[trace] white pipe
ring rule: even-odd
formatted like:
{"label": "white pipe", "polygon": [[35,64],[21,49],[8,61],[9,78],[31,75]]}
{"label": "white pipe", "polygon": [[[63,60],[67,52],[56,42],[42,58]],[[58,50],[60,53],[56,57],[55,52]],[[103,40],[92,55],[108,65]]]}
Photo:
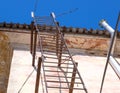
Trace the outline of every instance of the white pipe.
{"label": "white pipe", "polygon": [[113,68],[114,70],[117,74],[120,79],[120,66],[117,61],[116,61],[114,57],[110,56],[109,62]]}
{"label": "white pipe", "polygon": [[108,24],[105,20],[101,20],[100,23],[101,26],[104,27],[108,32],[109,30],[109,32],[112,36],[114,32],[114,29],[110,26]]}

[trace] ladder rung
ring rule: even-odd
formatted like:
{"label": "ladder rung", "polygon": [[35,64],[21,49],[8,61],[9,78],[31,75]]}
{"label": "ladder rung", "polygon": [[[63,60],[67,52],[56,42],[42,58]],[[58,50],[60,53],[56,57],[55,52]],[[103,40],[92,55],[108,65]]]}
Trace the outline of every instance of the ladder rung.
{"label": "ladder rung", "polygon": [[59,81],[55,81],[47,80],[46,82],[58,83],[71,83],[71,82]]}
{"label": "ladder rung", "polygon": [[[51,44],[56,45],[56,43],[54,42],[47,42],[47,45]],[[44,42],[41,43],[44,44]],[[46,45],[46,42],[45,43]]]}
{"label": "ladder rung", "polygon": [[70,88],[64,87],[57,87],[47,86],[47,88],[53,88],[64,89],[68,89]]}
{"label": "ladder rung", "polygon": [[[58,64],[58,62],[53,62],[43,61],[46,63],[51,63]],[[72,63],[60,63],[63,64],[74,65]]]}
{"label": "ladder rung", "polygon": [[[58,76],[48,75],[44,75],[47,77],[58,77]],[[60,78],[75,78],[73,77],[71,77],[59,76]],[[76,80],[77,79],[81,79],[79,77],[75,77]]]}
{"label": "ladder rung", "polygon": [[50,47],[56,48],[55,44],[51,45],[53,44],[48,44],[50,45],[42,45],[44,49],[45,48],[49,47],[52,48]]}
{"label": "ladder rung", "polygon": [[62,57],[70,58],[70,56],[63,56],[62,54]]}
{"label": "ladder rung", "polygon": [[[57,71],[49,70],[45,70],[43,71],[50,72],[62,72],[63,74],[63,71]],[[68,73],[77,73],[75,72],[65,72]]]}
{"label": "ladder rung", "polygon": [[46,52],[44,52],[43,55],[55,55],[56,57],[56,53]]}
{"label": "ladder rung", "polygon": [[[57,52],[55,48],[54,50],[52,49],[43,49],[43,51],[50,52],[55,52],[56,53]],[[58,49],[58,53],[65,54],[69,54],[64,51],[60,52]]]}
{"label": "ladder rung", "polygon": [[[59,83],[70,83],[72,82],[60,81],[56,81],[50,80],[46,80],[46,82]],[[83,84],[79,82],[78,82],[74,82],[74,84]]]}
{"label": "ladder rung", "polygon": [[49,39],[47,38],[52,39],[56,39],[56,35],[53,33],[49,34],[43,35],[40,35],[41,38],[43,38],[43,40],[45,39]]}
{"label": "ladder rung", "polygon": [[46,49],[52,49],[56,50],[56,45],[54,44],[49,44],[48,46],[48,43],[46,44],[47,43],[43,44],[42,45],[43,49],[42,47],[43,51],[44,49],[48,50]]}
{"label": "ladder rung", "polygon": [[47,70],[43,70],[46,72],[61,72],[63,71],[59,71]]}
{"label": "ladder rung", "polygon": [[[47,54],[54,55],[52,54],[56,55],[56,53],[44,51],[44,54]],[[62,55],[69,55],[68,53],[64,54],[66,53],[62,53]],[[58,53],[60,53],[59,51]],[[63,57],[64,57],[65,56],[63,56]]]}
{"label": "ladder rung", "polygon": [[51,49],[55,48],[56,50],[56,46],[52,45],[41,45],[45,48],[44,49],[46,48]]}
{"label": "ladder rung", "polygon": [[70,59],[62,59],[60,60],[69,61],[73,61]]}
{"label": "ladder rung", "polygon": [[[57,87],[47,86],[47,88],[52,88],[65,89],[70,89],[72,88],[64,87]],[[73,88],[71,89],[80,90],[86,90],[83,88]]]}
{"label": "ladder rung", "polygon": [[44,61],[44,63],[49,63],[58,64],[58,62],[52,62]]}
{"label": "ladder rung", "polygon": [[59,58],[56,57],[51,57],[45,56],[45,58],[57,59]]}
{"label": "ladder rung", "polygon": [[43,50],[43,52],[52,52],[56,53],[56,51],[48,50]]}
{"label": "ladder rung", "polygon": [[[60,68],[58,66],[52,66],[44,65],[44,67],[49,67]],[[61,69],[62,68],[73,69],[73,67],[64,67],[60,66]]]}
{"label": "ladder rung", "polygon": [[50,36],[56,36],[54,33],[50,34],[52,33],[44,34],[40,33],[40,36],[45,36],[43,37]]}
{"label": "ladder rung", "polygon": [[41,36],[41,38],[44,37],[42,40],[46,40],[44,41],[49,40],[55,40],[57,38],[54,36],[50,36],[52,37],[46,36]]}
{"label": "ladder rung", "polygon": [[[52,39],[47,38],[49,39],[47,39],[43,38],[45,39],[41,41],[46,42],[52,42],[56,43],[56,40]],[[62,43],[61,39],[60,41],[59,39],[57,43],[59,44]]]}

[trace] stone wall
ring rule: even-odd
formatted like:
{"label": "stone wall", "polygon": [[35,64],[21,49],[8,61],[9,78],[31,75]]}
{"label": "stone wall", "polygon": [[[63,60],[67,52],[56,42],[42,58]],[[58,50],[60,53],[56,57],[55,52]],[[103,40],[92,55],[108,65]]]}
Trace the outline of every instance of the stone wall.
{"label": "stone wall", "polygon": [[0,93],[6,93],[7,91],[7,87],[9,78],[10,68],[12,58],[13,52],[12,48],[11,47],[10,42],[8,38],[4,33],[0,32]]}

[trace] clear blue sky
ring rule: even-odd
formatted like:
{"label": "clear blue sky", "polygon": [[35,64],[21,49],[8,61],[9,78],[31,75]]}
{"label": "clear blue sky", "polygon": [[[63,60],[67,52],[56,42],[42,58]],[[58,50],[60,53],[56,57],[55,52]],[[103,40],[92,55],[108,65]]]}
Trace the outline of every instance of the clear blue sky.
{"label": "clear blue sky", "polygon": [[[61,26],[74,27],[85,28],[89,29],[91,28],[96,29],[100,29],[99,25],[98,24],[101,19],[106,19],[110,25],[114,28],[115,26],[117,17],[120,10],[120,0],[37,0],[38,1],[35,14],[39,16],[43,15],[46,16],[53,12],[57,15],[61,15],[62,16],[57,16],[56,20],[59,21]],[[1,0],[0,5],[0,22],[4,22],[5,21],[9,23],[9,22],[18,23],[25,23],[30,24],[32,20],[31,15],[31,10],[32,12],[35,8],[35,4],[36,0],[5,0]]]}

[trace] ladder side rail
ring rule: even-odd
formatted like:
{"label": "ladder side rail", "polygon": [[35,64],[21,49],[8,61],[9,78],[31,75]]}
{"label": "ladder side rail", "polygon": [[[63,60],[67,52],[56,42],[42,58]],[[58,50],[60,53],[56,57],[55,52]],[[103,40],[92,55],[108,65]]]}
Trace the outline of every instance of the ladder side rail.
{"label": "ladder side rail", "polygon": [[[43,63],[44,61],[43,49],[42,44],[42,37],[41,39],[39,28],[38,30],[38,37],[40,45],[40,49],[42,61],[42,65],[43,71],[44,80],[46,88],[46,93],[48,93],[47,87],[46,76],[45,78],[45,73],[44,69],[45,71]],[[36,25],[36,27],[37,27],[37,26]]]}
{"label": "ladder side rail", "polygon": [[39,89],[39,84],[41,72],[41,64],[42,60],[39,56],[38,62],[37,69],[36,81],[35,88],[35,93],[38,93]]}
{"label": "ladder side rail", "polygon": [[33,34],[34,30],[34,22],[31,22],[31,30],[30,43],[30,53],[33,54],[33,36],[34,32]]}

